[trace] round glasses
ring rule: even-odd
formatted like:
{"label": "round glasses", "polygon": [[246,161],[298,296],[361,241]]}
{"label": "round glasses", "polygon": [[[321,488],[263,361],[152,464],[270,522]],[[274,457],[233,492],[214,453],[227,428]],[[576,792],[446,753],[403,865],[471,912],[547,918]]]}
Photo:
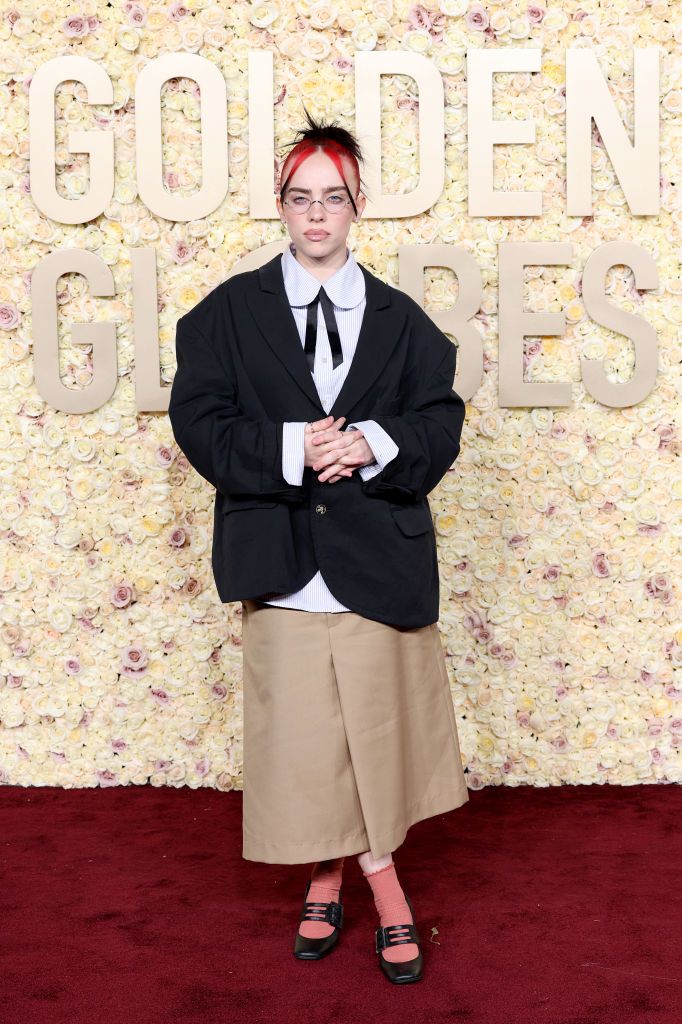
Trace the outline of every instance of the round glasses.
{"label": "round glasses", "polygon": [[333,193],[328,195],[322,200],[317,199],[313,200],[309,197],[301,195],[297,195],[291,198],[286,198],[281,201],[285,205],[296,214],[302,214],[308,211],[313,203],[320,203],[328,213],[337,214],[343,211],[351,201],[341,194]]}

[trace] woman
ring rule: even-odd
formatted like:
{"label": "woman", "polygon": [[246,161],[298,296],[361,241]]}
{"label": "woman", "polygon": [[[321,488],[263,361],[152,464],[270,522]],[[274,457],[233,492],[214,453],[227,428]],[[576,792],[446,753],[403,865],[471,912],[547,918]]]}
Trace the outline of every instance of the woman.
{"label": "woman", "polygon": [[[177,371],[168,409],[176,440],[194,467],[216,487],[213,564],[220,599],[243,601],[244,750],[243,857],[265,863],[313,863],[292,951],[298,959],[320,959],[336,947],[343,921],[342,872],[345,857],[354,854],[369,884],[379,917],[374,946],[383,974],[394,984],[413,982],[423,977],[422,952],[410,901],[399,883],[392,855],[413,823],[467,802],[453,706],[437,623],[439,586],[435,538],[427,497],[457,456],[465,406],[452,388],[457,350],[410,297],[382,282],[356,262],[345,241],[364,210],[358,142],[345,128],[314,121],[306,110],[307,122],[280,169],[277,209],[290,237],[285,252],[259,269],[232,276],[177,322]],[[359,416],[329,415],[336,406]]]}

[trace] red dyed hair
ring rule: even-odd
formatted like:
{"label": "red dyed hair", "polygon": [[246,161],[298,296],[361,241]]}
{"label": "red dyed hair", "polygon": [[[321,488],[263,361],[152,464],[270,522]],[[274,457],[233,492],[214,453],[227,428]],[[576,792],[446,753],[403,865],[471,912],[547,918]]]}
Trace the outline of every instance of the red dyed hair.
{"label": "red dyed hair", "polygon": [[331,159],[340,175],[355,211],[357,216],[357,209],[353,194],[346,181],[343,170],[342,155],[348,159],[357,177],[358,185],[362,184],[359,167],[358,158],[362,159],[360,147],[353,135],[335,122],[328,124],[315,120],[304,106],[309,128],[298,130],[299,139],[294,145],[284,161],[279,176],[280,185],[279,189],[280,197],[283,197],[287,184],[301,163],[315,151],[322,151]]}
{"label": "red dyed hair", "polygon": [[[328,139],[320,142],[303,141],[297,144],[290,152],[284,162],[280,177],[284,179],[279,189],[282,195],[287,183],[301,163],[315,151],[320,150],[330,157],[344,182],[348,187],[344,174],[340,153],[346,156],[350,161],[359,182],[360,178],[359,166],[355,155],[348,149],[332,139]],[[285,178],[285,170],[291,161],[292,165]]]}

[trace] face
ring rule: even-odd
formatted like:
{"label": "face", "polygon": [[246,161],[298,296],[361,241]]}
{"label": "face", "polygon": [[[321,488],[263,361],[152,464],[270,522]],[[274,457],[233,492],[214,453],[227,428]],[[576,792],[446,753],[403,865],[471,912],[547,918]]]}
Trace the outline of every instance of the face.
{"label": "face", "polygon": [[[296,258],[304,265],[310,267],[340,267],[346,260],[346,240],[352,223],[358,220],[364,209],[366,201],[364,196],[359,194],[359,184],[355,176],[351,162],[347,157],[341,156],[345,179],[353,196],[358,212],[356,217],[350,201],[340,208],[340,212],[330,212],[320,203],[313,203],[305,213],[297,212],[295,207],[282,203],[280,196],[276,199],[278,211],[296,248]],[[349,199],[343,180],[330,157],[321,151],[315,151],[301,163],[289,180],[284,197],[290,204],[298,196],[307,196],[312,199],[322,199],[327,196],[336,195]]]}

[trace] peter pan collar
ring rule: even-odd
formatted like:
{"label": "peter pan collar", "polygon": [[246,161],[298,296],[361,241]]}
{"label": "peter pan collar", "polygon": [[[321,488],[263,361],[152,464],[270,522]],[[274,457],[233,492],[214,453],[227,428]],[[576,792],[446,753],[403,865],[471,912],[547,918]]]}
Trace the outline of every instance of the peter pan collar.
{"label": "peter pan collar", "polygon": [[285,287],[290,306],[306,306],[316,297],[322,285],[335,306],[349,309],[359,304],[365,296],[365,282],[363,274],[351,250],[347,247],[347,260],[326,282],[321,282],[298,261],[294,255],[295,247],[291,242],[282,254],[282,269]]}

